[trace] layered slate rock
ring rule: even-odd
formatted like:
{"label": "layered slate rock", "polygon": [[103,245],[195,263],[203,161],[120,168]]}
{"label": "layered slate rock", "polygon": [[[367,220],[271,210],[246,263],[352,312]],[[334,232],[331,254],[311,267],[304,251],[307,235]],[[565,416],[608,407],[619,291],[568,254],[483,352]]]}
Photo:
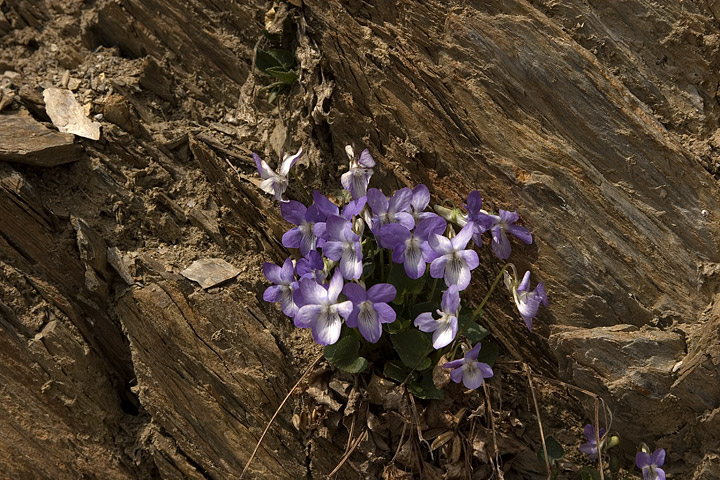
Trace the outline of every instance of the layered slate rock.
{"label": "layered slate rock", "polygon": [[74,142],[74,135],[51,130],[35,120],[26,112],[8,113],[0,115],[0,161],[13,162],[45,167],[51,167],[78,160],[82,152],[82,147]]}
{"label": "layered slate rock", "polygon": [[[550,310],[542,311],[531,336],[511,309],[491,312],[487,325],[508,350],[547,374],[581,382],[593,378],[594,391],[605,392],[616,409],[641,406],[645,390],[652,391],[666,413],[679,416],[674,421],[652,426],[656,419],[633,412],[622,419],[626,434],[635,439],[647,433],[680,450],[710,448],[712,438],[693,437],[693,447],[681,446],[675,433],[678,423],[697,414],[696,410],[679,415],[679,405],[720,403],[720,395],[682,387],[682,371],[671,367],[686,357],[692,362],[682,338],[705,327],[710,318],[702,313],[717,291],[697,273],[720,258],[720,200],[717,183],[685,145],[656,118],[651,107],[638,99],[616,75],[551,19],[525,1],[491,1],[472,4],[434,1],[405,4],[355,4],[329,9],[314,1],[307,2],[309,20],[336,83],[329,129],[337,152],[361,130],[371,151],[395,177],[384,179],[391,186],[427,183],[434,195],[459,205],[470,190],[479,189],[490,208],[517,209],[536,239],[533,246],[514,245],[514,256],[521,270],[528,266],[545,282],[551,302]],[[639,349],[628,366],[639,372],[619,384],[615,380],[625,370],[600,374],[586,365],[612,363],[611,352],[637,341],[654,337],[663,360]],[[602,343],[599,329],[631,324],[628,339]],[[550,334],[549,323],[575,328],[572,333],[558,333],[549,344],[544,341]],[[668,78],[647,73],[648,67],[627,64],[622,68],[647,70],[631,78]],[[489,255],[482,262],[489,277],[500,267]],[[662,41],[666,31],[644,31],[649,43]],[[700,23],[701,12],[680,12],[688,22]],[[581,349],[601,343],[596,356]],[[696,345],[707,356],[713,344]],[[691,466],[697,465],[697,458],[685,457]],[[662,86],[663,92],[672,92],[671,84]],[[713,21],[707,11],[706,26]]]}

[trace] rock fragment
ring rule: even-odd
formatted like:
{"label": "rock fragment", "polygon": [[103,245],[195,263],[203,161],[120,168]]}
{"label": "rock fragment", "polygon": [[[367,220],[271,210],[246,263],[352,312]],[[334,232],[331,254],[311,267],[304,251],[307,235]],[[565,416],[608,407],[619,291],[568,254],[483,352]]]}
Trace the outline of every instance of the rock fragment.
{"label": "rock fragment", "polygon": [[202,288],[207,289],[224,282],[238,275],[240,270],[222,259],[216,258],[207,258],[196,260],[191,266],[179,273],[185,277],[200,284]]}
{"label": "rock fragment", "polygon": [[86,138],[94,140],[99,140],[100,136],[100,124],[89,119],[71,91],[66,89],[54,88],[46,88],[43,93],[47,113],[54,125],[62,132],[71,133]]}
{"label": "rock fragment", "polygon": [[7,161],[45,167],[52,167],[77,160],[82,150],[81,146],[73,143],[74,138],[71,134],[57,132],[47,128],[35,120],[26,112],[0,115],[0,161]]}

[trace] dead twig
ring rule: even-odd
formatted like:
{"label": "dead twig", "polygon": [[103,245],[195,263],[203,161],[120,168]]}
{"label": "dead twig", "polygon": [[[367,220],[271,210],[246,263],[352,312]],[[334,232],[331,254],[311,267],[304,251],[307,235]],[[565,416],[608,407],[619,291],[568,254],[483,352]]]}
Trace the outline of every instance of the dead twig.
{"label": "dead twig", "polygon": [[320,354],[309,367],[308,367],[300,378],[287,394],[267,424],[254,449],[243,470],[240,475],[240,480],[243,478],[258,450],[270,428],[275,419],[283,407],[294,391],[315,367],[323,357],[323,354]]}

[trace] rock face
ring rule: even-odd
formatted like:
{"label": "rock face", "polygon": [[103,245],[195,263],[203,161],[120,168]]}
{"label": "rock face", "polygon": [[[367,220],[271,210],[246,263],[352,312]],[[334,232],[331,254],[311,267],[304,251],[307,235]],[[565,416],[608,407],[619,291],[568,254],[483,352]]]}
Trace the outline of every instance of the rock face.
{"label": "rock face", "polygon": [[[330,132],[337,152],[359,128],[400,184],[427,183],[435,195],[458,203],[471,189],[478,189],[493,207],[517,209],[537,240],[532,248],[518,248],[521,266],[529,266],[549,287],[552,306],[535,331],[551,342],[529,341],[520,322],[496,312],[490,327],[510,351],[541,368],[554,371],[554,356],[558,357],[561,375],[609,398],[618,416],[620,433],[634,439],[650,435],[663,438],[659,443],[679,452],[689,450],[678,430],[697,431],[695,416],[711,417],[720,398],[715,391],[697,392],[686,375],[707,380],[717,373],[716,364],[706,357],[717,346],[712,342],[694,345],[703,353],[691,353],[693,332],[713,332],[712,314],[702,314],[717,291],[698,274],[706,265],[718,261],[720,236],[718,184],[678,134],[711,130],[718,124],[714,82],[708,74],[717,59],[717,47],[693,48],[682,58],[670,30],[680,30],[710,43],[718,31],[708,10],[654,12],[643,2],[621,2],[616,6],[589,11],[584,2],[542,2],[544,10],[581,23],[588,18],[582,37],[608,36],[607,49],[596,55],[543,12],[525,2],[489,1],[470,5],[430,1],[377,6],[361,3],[330,9],[309,0],[309,19],[337,86]],[[634,63],[639,57],[649,62],[647,46],[665,40],[674,76],[654,63]],[[678,92],[673,83],[685,68],[693,68],[701,85]],[[702,110],[682,132],[671,131],[681,112],[697,111]],[[632,23],[631,11],[646,11],[642,21],[658,26],[650,32]],[[644,406],[671,416],[665,423],[637,412]],[[715,446],[714,436],[693,436],[694,445]],[[623,40],[643,36],[644,47],[638,51]],[[562,324],[567,329],[550,330],[542,324]],[[613,44],[619,51],[608,59]]]}
{"label": "rock face", "polygon": [[[660,9],[642,0],[590,5],[582,1],[504,1],[324,2],[309,0],[288,15],[297,24],[300,80],[276,107],[265,102],[251,59],[265,20],[264,2],[104,0],[93,4],[5,0],[0,17],[0,71],[15,70],[12,100],[0,116],[0,142],[18,121],[28,133],[41,127],[52,135],[25,142],[20,134],[0,150],[0,160],[31,164],[20,167],[0,166],[0,409],[0,463],[10,478],[29,478],[40,472],[54,478],[237,478],[269,418],[315,352],[275,308],[262,302],[262,261],[279,262],[285,254],[279,240],[286,227],[272,203],[258,190],[251,150],[268,159],[303,145],[302,180],[312,188],[337,183],[346,143],[367,146],[379,163],[374,181],[386,189],[425,182],[436,198],[460,205],[470,190],[479,189],[488,208],[517,210],[536,239],[532,246],[514,244],[513,260],[545,282],[552,302],[530,336],[503,293],[496,293],[486,323],[507,351],[547,375],[601,394],[616,415],[615,427],[628,441],[647,441],[672,451],[668,471],[680,478],[718,478],[720,310],[720,197],[716,178],[720,141],[717,100],[720,35],[713,12],[698,1]],[[269,433],[250,470],[252,478],[324,478],[343,456],[344,440],[308,442],[291,427],[289,408]],[[39,125],[46,115],[39,91],[51,87],[68,88],[95,115],[106,114],[101,142],[85,142],[84,154],[68,137]],[[180,275],[194,260],[221,259],[234,267],[227,282],[202,288]],[[479,270],[492,277],[501,266],[487,254]],[[302,188],[291,184],[288,195],[303,200]],[[486,293],[482,280],[472,286],[478,298]],[[338,477],[356,478],[348,463]],[[273,14],[282,21],[285,5]]]}

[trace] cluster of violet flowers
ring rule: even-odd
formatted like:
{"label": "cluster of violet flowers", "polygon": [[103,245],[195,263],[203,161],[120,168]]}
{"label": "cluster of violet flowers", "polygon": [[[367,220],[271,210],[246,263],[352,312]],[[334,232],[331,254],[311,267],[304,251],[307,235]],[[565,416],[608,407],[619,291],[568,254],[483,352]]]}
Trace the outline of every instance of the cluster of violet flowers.
{"label": "cluster of violet flowers", "polygon": [[[661,448],[652,452],[648,446],[643,444],[640,452],[636,453],[635,462],[636,466],[642,471],[644,480],[665,480],[666,476],[664,471],[661,467],[665,464],[666,451]],[[591,424],[587,424],[584,428],[584,436],[587,441],[579,447],[580,452],[586,455],[592,460],[597,460],[599,451],[601,453],[606,452],[615,446],[619,444],[619,438],[615,436],[606,437],[606,429],[601,427],[597,432],[595,426]],[[598,448],[598,439],[600,439],[600,448]]]}
{"label": "cluster of violet flowers", "polygon": [[[284,159],[276,172],[254,153],[254,159],[262,180],[261,188],[279,201],[282,217],[293,226],[282,236],[282,244],[287,248],[300,250],[297,260],[288,257],[281,266],[266,262],[262,267],[266,278],[274,284],[265,290],[263,297],[267,302],[280,302],[283,313],[292,318],[297,327],[311,329],[314,340],[321,345],[334,345],[341,337],[343,326],[356,330],[365,341],[374,344],[381,340],[384,325],[395,322],[400,311],[391,305],[400,292],[385,278],[377,278],[389,261],[403,268],[408,279],[417,280],[426,275],[445,284],[437,314],[422,312],[412,322],[421,331],[432,335],[432,347],[438,351],[454,342],[459,332],[460,295],[470,285],[472,272],[479,264],[478,254],[470,244],[480,248],[487,240],[483,238],[487,232],[492,250],[499,259],[506,260],[512,251],[510,235],[527,244],[532,243],[532,234],[524,227],[517,225],[518,214],[500,209],[497,216],[483,210],[480,192],[471,191],[463,209],[436,206],[430,210],[431,195],[428,188],[421,184],[413,188],[400,188],[388,197],[381,190],[368,187],[376,162],[366,148],[358,157],[351,146],[346,146],[350,167],[341,177],[342,190],[340,206],[318,191],[314,191],[311,205],[282,198],[287,188],[290,169],[302,154],[302,150]],[[505,283],[526,326],[530,329],[540,306],[548,304],[543,282],[531,289],[529,271],[519,280],[513,264],[504,267]],[[493,374],[490,365],[477,361],[481,346],[479,342],[460,358],[444,364],[450,371],[451,379],[471,389],[477,388]]]}

